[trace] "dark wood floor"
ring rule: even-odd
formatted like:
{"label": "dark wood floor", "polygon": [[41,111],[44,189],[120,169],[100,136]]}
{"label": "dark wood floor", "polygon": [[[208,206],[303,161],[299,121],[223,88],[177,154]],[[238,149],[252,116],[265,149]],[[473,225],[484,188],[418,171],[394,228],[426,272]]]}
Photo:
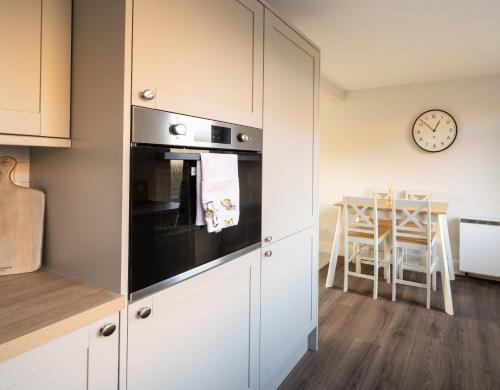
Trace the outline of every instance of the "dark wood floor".
{"label": "dark wood floor", "polygon": [[337,270],[333,289],[324,288],[327,268],[323,268],[320,273],[319,332],[319,351],[307,353],[281,386],[279,390],[382,389],[466,389],[477,390],[500,389],[500,282],[496,282],[458,276],[452,283],[455,316],[444,314],[440,283],[438,274],[438,291],[432,294],[431,310],[425,309],[425,290],[406,286],[398,286],[398,302],[391,303],[390,286],[385,283],[380,283],[378,300],[372,300],[372,281],[350,277],[350,290],[347,294],[342,292],[343,269],[341,264]]}

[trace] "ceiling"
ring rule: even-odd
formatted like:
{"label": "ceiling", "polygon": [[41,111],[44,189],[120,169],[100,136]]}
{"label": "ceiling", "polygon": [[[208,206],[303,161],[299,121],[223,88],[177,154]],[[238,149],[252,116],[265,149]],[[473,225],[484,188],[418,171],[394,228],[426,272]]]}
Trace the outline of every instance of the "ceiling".
{"label": "ceiling", "polygon": [[500,70],[500,0],[271,0],[272,5],[285,17],[320,47],[322,52],[322,76],[338,87],[345,90],[353,90],[499,74]]}

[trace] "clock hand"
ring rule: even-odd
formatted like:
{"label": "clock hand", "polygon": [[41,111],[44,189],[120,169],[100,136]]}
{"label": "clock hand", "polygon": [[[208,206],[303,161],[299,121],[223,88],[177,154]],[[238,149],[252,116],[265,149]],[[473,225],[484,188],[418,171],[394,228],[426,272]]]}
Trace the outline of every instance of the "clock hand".
{"label": "clock hand", "polygon": [[422,122],[428,127],[432,130],[435,131],[435,130],[424,121],[421,119],[419,120]]}
{"label": "clock hand", "polygon": [[436,126],[433,130],[433,132],[436,132],[436,130],[440,123],[440,119],[437,124],[436,125]]}

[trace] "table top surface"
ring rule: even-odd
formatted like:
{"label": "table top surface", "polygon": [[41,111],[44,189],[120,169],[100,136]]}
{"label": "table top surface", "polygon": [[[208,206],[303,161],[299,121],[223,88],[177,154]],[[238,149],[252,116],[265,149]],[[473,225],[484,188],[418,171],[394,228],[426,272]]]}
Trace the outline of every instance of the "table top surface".
{"label": "table top surface", "polygon": [[[448,213],[449,202],[431,202],[431,213],[437,215],[444,214]],[[385,199],[377,199],[377,210],[388,211],[392,210],[392,201]],[[334,204],[336,206],[343,207],[343,200]]]}
{"label": "table top surface", "polygon": [[0,362],[8,359],[101,319],[122,309],[126,303],[124,297],[99,288],[92,287],[82,282],[48,272],[38,271],[37,272],[5,276],[0,276]]}

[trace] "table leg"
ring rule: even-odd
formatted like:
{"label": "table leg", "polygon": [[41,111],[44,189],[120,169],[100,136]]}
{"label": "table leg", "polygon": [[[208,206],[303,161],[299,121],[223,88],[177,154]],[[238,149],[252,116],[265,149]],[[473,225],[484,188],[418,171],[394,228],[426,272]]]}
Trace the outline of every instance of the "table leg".
{"label": "table leg", "polygon": [[337,263],[342,227],[342,206],[337,206],[337,218],[334,235],[330,259],[328,272],[326,282],[326,287],[329,288],[333,287],[333,285]]}
{"label": "table leg", "polygon": [[454,314],[452,298],[451,292],[450,277],[449,273],[446,246],[445,239],[443,218],[438,218],[438,228],[439,238],[440,252],[441,252],[439,257],[440,261],[440,269],[445,310],[446,314],[452,315]]}
{"label": "table leg", "polygon": [[447,262],[450,276],[450,280],[455,280],[455,276],[453,258],[451,250],[450,238],[448,228],[448,224],[446,215],[440,215],[439,218],[442,219],[443,230],[444,240],[447,257]]}

